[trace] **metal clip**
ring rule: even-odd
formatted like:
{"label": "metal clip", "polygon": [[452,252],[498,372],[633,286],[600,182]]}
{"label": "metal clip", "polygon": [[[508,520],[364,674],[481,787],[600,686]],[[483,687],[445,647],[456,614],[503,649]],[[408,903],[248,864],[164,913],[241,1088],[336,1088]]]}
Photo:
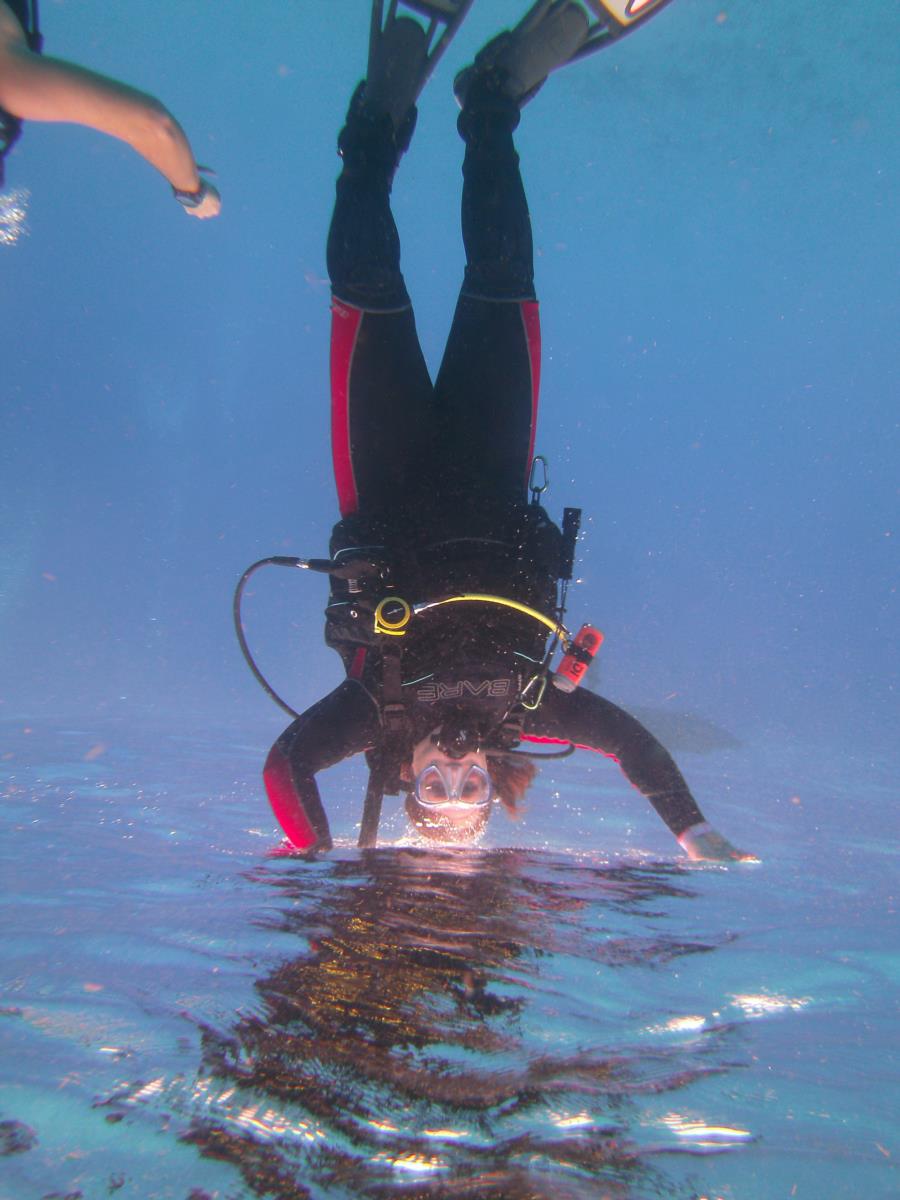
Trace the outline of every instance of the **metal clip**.
{"label": "metal clip", "polygon": [[[535,455],[532,461],[529,477],[528,487],[531,492],[531,504],[537,504],[540,496],[548,489],[550,481],[549,476],[549,468],[547,460],[543,455]],[[542,474],[542,480],[540,484],[536,483],[539,467]]]}
{"label": "metal clip", "polygon": [[[547,683],[547,676],[543,673],[533,675],[525,685],[520,694],[519,703],[528,711],[534,711],[539,707],[544,695]],[[532,703],[526,699],[530,691],[535,684],[538,684],[536,697]]]}

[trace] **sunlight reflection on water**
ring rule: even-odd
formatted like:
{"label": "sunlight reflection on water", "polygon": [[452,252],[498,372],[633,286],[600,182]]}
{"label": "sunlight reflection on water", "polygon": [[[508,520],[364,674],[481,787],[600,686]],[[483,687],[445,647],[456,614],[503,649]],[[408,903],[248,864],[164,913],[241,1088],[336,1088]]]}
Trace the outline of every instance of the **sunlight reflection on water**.
{"label": "sunlight reflection on water", "polygon": [[30,232],[27,221],[27,211],[31,193],[26,189],[11,189],[0,192],[0,245],[12,246]]}

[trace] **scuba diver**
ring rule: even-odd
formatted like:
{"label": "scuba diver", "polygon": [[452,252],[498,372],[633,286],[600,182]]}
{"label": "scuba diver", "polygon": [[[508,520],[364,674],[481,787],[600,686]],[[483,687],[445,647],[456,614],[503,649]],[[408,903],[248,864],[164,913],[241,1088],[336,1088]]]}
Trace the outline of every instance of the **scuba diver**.
{"label": "scuba diver", "polygon": [[123,140],[169,180],[175,198],[189,215],[202,219],[217,216],[222,205],[217,189],[201,175],[188,140],[177,121],[157,99],[115,80],[66,61],[43,56],[37,0],[0,0],[0,188],[4,183],[4,159],[20,135],[23,120],[78,123]]}
{"label": "scuba diver", "polygon": [[[236,629],[249,664],[270,695],[296,718],[273,745],[263,772],[267,795],[291,848],[306,852],[331,846],[328,820],[314,779],[317,772],[364,750],[371,770],[358,844],[375,845],[383,794],[402,792],[409,821],[425,840],[447,843],[470,843],[483,831],[495,801],[514,815],[536,770],[532,759],[584,747],[611,757],[653,806],[692,860],[747,858],[707,823],[674,761],[649,730],[613,703],[578,686],[603,635],[588,625],[574,638],[563,624],[566,586],[571,576],[580,512],[567,508],[560,530],[540,505],[542,460],[533,458],[540,365],[540,337],[529,214],[512,137],[522,110],[552,71],[613,41],[659,11],[668,0],[589,0],[595,20],[575,0],[538,0],[518,26],[490,41],[454,82],[464,143],[462,225],[467,267],[436,383],[429,379],[400,265],[399,239],[390,208],[391,181],[416,125],[415,99],[472,2],[410,5],[431,18],[428,26],[374,0],[367,77],[355,90],[338,143],[342,164],[326,251],[332,290],[332,448],[341,519],[332,532],[329,559],[269,558],[248,567],[235,592]],[[266,563],[324,571],[331,577],[324,636],[345,662],[346,680],[301,716],[274,694],[250,657],[240,618],[241,591],[251,573]],[[549,664],[559,646],[564,660],[554,672]],[[552,753],[521,750],[549,744]]]}

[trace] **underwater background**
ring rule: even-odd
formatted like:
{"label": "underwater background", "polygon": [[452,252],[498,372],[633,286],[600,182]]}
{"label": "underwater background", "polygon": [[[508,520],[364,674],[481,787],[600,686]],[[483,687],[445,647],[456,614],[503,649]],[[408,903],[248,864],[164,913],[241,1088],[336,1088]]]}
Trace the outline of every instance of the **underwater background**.
{"label": "underwater background", "polygon": [[[199,161],[215,167],[224,212],[212,223],[186,220],[162,178],[124,146],[79,127],[30,124],[9,160],[0,213],[0,728],[3,924],[0,1012],[0,1200],[63,1196],[219,1200],[266,1196],[838,1198],[896,1196],[897,613],[898,6],[677,0],[630,38],[556,75],[527,109],[516,136],[533,220],[544,337],[538,450],[550,460],[549,512],[579,504],[585,513],[568,624],[591,620],[607,635],[589,685],[640,716],[673,751],[709,820],[762,863],[728,868],[688,866],[650,808],[604,759],[546,765],[517,825],[496,818],[481,849],[438,853],[403,845],[403,823],[387,801],[384,851],[355,852],[364,767],[345,763],[323,779],[338,851],[315,865],[266,857],[278,840],[260,780],[263,757],[285,722],[245,669],[231,629],[231,590],[244,567],[266,554],[323,555],[337,511],[329,452],[327,234],[342,114],[367,58],[368,6],[363,0],[115,0],[43,0],[45,48],[157,94],[186,127]],[[417,133],[393,186],[406,275],[428,364],[438,365],[463,269],[453,74],[526,4],[479,0],[421,99]],[[245,605],[250,644],[277,690],[300,710],[340,681],[340,661],[321,641],[324,581],[275,571],[255,578]]]}

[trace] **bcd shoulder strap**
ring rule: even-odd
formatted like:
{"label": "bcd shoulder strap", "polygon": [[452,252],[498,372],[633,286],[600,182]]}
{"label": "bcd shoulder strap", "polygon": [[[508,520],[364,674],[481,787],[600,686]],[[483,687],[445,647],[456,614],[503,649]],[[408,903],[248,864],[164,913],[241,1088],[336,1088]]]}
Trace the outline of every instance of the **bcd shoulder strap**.
{"label": "bcd shoulder strap", "polygon": [[384,793],[396,794],[400,785],[399,772],[409,752],[410,728],[402,696],[401,650],[398,639],[387,638],[381,654],[382,687],[380,708],[383,732],[380,746],[367,755],[370,769],[358,842],[359,848],[370,848],[376,845]]}

